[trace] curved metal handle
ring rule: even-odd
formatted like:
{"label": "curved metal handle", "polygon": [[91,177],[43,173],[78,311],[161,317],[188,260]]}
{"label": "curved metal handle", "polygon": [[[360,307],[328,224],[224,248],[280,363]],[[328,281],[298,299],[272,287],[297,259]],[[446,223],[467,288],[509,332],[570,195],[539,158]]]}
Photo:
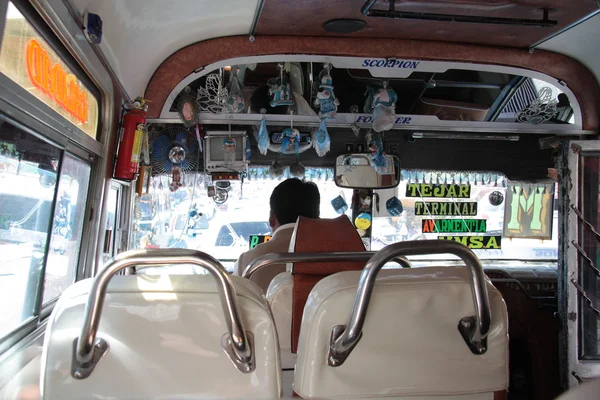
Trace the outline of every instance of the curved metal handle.
{"label": "curved metal handle", "polygon": [[[85,309],[84,322],[81,332],[75,343],[74,365],[72,369],[73,378],[81,379],[89,376],[95,365],[108,348],[108,343],[102,339],[96,340],[104,300],[110,279],[119,271],[132,266],[148,267],[169,264],[193,264],[206,268],[218,282],[218,287],[229,335],[228,343],[231,343],[232,349],[224,349],[241,372],[249,372],[253,370],[253,352],[248,340],[240,315],[236,294],[228,274],[219,261],[207,254],[197,250],[177,249],[151,249],[129,251],[120,254],[108,262],[104,269],[95,277]],[[102,354],[94,354],[95,350]]]}
{"label": "curved metal handle", "polygon": [[449,253],[460,257],[470,272],[471,285],[476,315],[463,318],[459,321],[458,328],[473,353],[482,355],[486,350],[486,339],[491,323],[491,310],[483,267],[473,252],[465,246],[454,241],[434,240],[426,240],[424,241],[408,241],[389,245],[378,252],[369,260],[360,277],[352,311],[347,326],[336,326],[332,332],[328,356],[328,364],[335,367],[342,364],[360,339],[370,299],[378,272],[385,264],[395,257],[402,256]]}
{"label": "curved metal handle", "polygon": [[[270,253],[257,258],[248,264],[242,275],[244,278],[251,279],[254,274],[260,270],[270,265],[291,262],[306,262],[310,263],[323,262],[352,262],[361,261],[368,262],[377,252],[364,252],[323,252],[291,253]],[[404,257],[393,257],[390,261],[396,262],[404,268],[411,268],[410,262]]]}

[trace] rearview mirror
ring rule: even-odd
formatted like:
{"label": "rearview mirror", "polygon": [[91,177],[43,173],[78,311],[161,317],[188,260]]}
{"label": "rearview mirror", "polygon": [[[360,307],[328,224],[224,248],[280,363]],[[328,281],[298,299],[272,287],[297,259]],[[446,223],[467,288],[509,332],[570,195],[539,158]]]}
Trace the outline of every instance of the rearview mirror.
{"label": "rearview mirror", "polygon": [[335,168],[335,181],[337,186],[345,188],[362,189],[374,189],[393,188],[399,185],[400,167],[398,156],[385,155],[381,158],[378,166],[373,160],[371,154],[346,154],[337,157]]}

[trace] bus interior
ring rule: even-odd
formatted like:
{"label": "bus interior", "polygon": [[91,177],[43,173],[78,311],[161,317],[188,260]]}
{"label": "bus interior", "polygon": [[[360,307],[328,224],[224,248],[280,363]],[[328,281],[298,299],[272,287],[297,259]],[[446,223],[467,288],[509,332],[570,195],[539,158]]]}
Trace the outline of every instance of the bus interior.
{"label": "bus interior", "polygon": [[[271,0],[175,1],[0,0],[0,399],[282,399],[537,400],[600,398],[600,56],[600,2],[591,0],[427,0]],[[271,193],[289,178],[313,183],[320,193],[319,218],[297,217],[287,240],[272,223]],[[260,254],[242,265],[240,256]]]}

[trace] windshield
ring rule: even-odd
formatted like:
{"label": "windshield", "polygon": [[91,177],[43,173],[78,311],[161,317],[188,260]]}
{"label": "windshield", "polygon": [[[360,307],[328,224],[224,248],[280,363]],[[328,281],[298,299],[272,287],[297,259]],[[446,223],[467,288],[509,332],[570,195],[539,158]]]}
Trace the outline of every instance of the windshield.
{"label": "windshield", "polygon": [[[244,251],[250,250],[250,235],[267,235],[272,233],[268,222],[270,209],[269,200],[272,191],[284,178],[272,178],[264,172],[269,168],[252,166],[244,182],[232,180],[224,203],[218,204],[209,196],[208,183],[200,176],[186,179],[187,185],[174,193],[169,190],[168,178],[155,177],[149,188],[149,193],[137,201],[137,207],[155,211],[154,219],[148,212],[138,212],[139,219],[135,226],[135,248],[157,248],[170,247],[196,249],[209,253],[230,267]],[[468,198],[442,199],[449,203],[476,203],[476,213],[472,215],[454,216],[432,216],[418,206],[419,202],[428,202],[431,198],[412,196],[406,186],[416,182],[424,182],[426,178],[436,180],[434,171],[403,171],[401,184],[395,189],[377,190],[379,200],[375,196],[370,250],[378,250],[392,243],[409,240],[419,240],[473,236],[498,238],[497,247],[492,243],[488,249],[472,249],[481,260],[553,261],[557,259],[558,240],[557,229],[557,211],[553,211],[552,226],[552,238],[546,240],[503,237],[504,217],[508,183],[501,174],[481,174],[469,183],[470,191]],[[334,218],[339,216],[331,201],[341,196],[348,205],[352,203],[353,189],[341,189],[334,184],[332,170],[321,168],[307,169],[306,179],[317,183],[321,197],[321,218]],[[467,221],[476,220],[463,224],[463,232],[443,233],[426,227],[429,220]],[[403,212],[398,216],[390,215],[386,209],[385,201],[395,195],[403,204]],[[436,260],[454,258],[446,255],[416,258]],[[444,172],[441,176],[442,182],[447,179],[452,182],[453,174]],[[461,182],[465,185],[469,174],[463,174],[453,179],[465,179]],[[350,219],[351,213],[350,207],[344,212]]]}

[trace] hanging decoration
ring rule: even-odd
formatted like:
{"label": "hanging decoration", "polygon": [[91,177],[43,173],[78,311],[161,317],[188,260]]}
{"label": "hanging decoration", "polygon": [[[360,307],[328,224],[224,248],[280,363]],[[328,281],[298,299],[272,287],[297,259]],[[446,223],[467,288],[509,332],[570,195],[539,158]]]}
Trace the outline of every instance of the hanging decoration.
{"label": "hanging decoration", "polygon": [[371,165],[378,173],[383,174],[387,174],[388,168],[386,168],[387,160],[384,152],[384,148],[382,140],[381,135],[377,133],[373,136],[370,132],[367,136],[367,146],[370,152]]}
{"label": "hanging decoration", "polygon": [[223,140],[224,159],[226,166],[231,166],[235,160],[235,156],[237,144],[235,139],[230,136]]}
{"label": "hanging decoration", "polygon": [[340,103],[338,99],[335,97],[333,84],[331,74],[330,76],[331,65],[327,62],[319,75],[320,84],[319,87],[319,91],[314,102],[315,107],[319,107],[319,118],[323,120],[326,119],[334,119],[337,114],[337,109]]}
{"label": "hanging decoration", "polygon": [[197,97],[197,102],[201,111],[216,113],[214,114],[223,112],[226,103],[229,96],[226,88],[222,87],[222,81],[220,75],[216,73],[207,76],[206,79],[205,87],[198,88]]}
{"label": "hanging decoration", "polygon": [[395,196],[393,196],[386,201],[386,208],[389,214],[393,216],[399,216],[403,211],[403,206],[400,200]]}
{"label": "hanging decoration", "polygon": [[373,114],[373,129],[377,132],[382,132],[393,128],[395,119],[395,105],[398,98],[396,93],[392,88],[388,88],[388,82],[384,80],[382,89],[371,86],[367,89],[367,100],[364,108],[366,112]]}
{"label": "hanging decoration", "polygon": [[280,163],[278,159],[276,159],[272,164],[270,168],[269,167],[269,172],[270,176],[275,178],[280,177],[284,174],[286,167],[282,164]]}
{"label": "hanging decoration", "polygon": [[179,188],[183,186],[182,181],[182,177],[181,168],[176,166],[175,166],[173,167],[172,168],[172,179],[169,185],[169,189],[172,193],[173,192],[177,191]]}
{"label": "hanging decoration", "polygon": [[315,147],[316,152],[319,157],[323,157],[330,149],[330,145],[331,141],[329,135],[325,121],[326,120],[322,120],[318,129],[315,133],[313,143],[314,149]]}
{"label": "hanging decoration", "polygon": [[252,153],[251,148],[250,140],[249,136],[246,135],[246,146],[245,150],[246,154],[246,160],[248,163],[250,162]]}
{"label": "hanging decoration", "polygon": [[269,137],[266,124],[265,115],[266,111],[263,107],[261,110],[262,118],[259,129],[257,139],[259,152],[263,155],[267,154],[269,146]]}
{"label": "hanging decoration", "polygon": [[177,105],[177,111],[181,121],[183,125],[187,128],[191,127],[198,123],[198,105],[190,88],[191,87],[186,87],[180,95],[179,101]]}
{"label": "hanging decoration", "polygon": [[290,83],[288,81],[286,76],[285,65],[284,63],[279,63],[278,68],[280,72],[280,76],[276,78],[269,79],[268,83],[269,87],[269,95],[271,98],[270,104],[272,107],[281,106],[289,106],[294,104]]}
{"label": "hanging decoration", "polygon": [[237,66],[233,66],[231,69],[229,81],[226,88],[228,96],[223,108],[223,111],[233,113],[238,113],[243,111],[245,107],[245,103],[244,99],[242,95],[242,87],[239,81],[238,74],[241,69]]}
{"label": "hanging decoration", "polygon": [[356,137],[359,137],[360,133],[360,128],[357,123],[356,120],[355,114],[358,113],[359,109],[360,108],[356,105],[353,105],[350,107],[350,111],[353,115],[353,122],[350,126]]}
{"label": "hanging decoration", "polygon": [[540,124],[553,118],[557,112],[557,100],[553,99],[553,93],[551,87],[543,87],[539,92],[538,98],[527,106],[517,114],[516,120],[521,123]]}

